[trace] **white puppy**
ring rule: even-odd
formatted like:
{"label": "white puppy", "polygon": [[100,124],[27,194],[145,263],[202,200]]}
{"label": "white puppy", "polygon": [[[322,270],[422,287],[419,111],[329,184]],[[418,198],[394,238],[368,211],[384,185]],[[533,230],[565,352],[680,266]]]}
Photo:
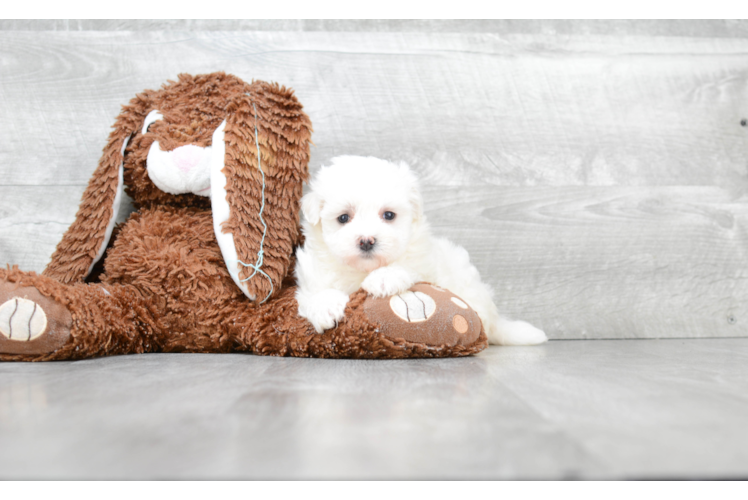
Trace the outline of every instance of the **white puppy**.
{"label": "white puppy", "polygon": [[530,345],[547,341],[544,332],[525,322],[507,320],[500,316],[493,302],[491,288],[481,281],[478,271],[470,262],[467,251],[445,239],[432,236],[424,215],[416,178],[404,162],[398,165],[372,157],[341,156],[331,160],[333,165],[321,168],[311,183],[311,191],[302,198],[304,246],[297,250],[296,276],[298,287],[296,294],[300,315],[308,319],[319,333],[334,326],[342,318],[350,294],[361,288],[377,298],[402,293],[418,281],[426,281],[447,289],[463,299],[477,312],[482,321],[490,343],[506,345]]}

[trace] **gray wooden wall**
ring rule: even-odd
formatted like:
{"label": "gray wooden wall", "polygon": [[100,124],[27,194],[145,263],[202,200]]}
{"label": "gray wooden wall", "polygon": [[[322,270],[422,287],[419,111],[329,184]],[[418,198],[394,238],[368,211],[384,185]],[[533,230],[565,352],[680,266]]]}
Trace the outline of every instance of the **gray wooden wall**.
{"label": "gray wooden wall", "polygon": [[96,164],[119,107],[142,89],[157,87],[180,72],[199,73],[223,70],[243,78],[276,81],[294,88],[315,126],[311,170],[338,154],[370,155],[409,162],[421,176],[428,215],[436,232],[465,245],[485,279],[494,286],[501,311],[539,325],[554,339],[748,336],[748,208],[748,127],[740,122],[748,118],[748,22],[738,21],[14,21],[0,21],[0,263],[18,264],[25,270],[41,271],[76,211],[79,198]]}

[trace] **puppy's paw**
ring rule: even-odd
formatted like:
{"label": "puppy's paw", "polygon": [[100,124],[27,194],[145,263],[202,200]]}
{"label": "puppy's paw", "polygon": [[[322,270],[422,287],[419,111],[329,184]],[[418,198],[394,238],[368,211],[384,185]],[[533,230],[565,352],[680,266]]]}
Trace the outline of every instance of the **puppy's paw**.
{"label": "puppy's paw", "polygon": [[411,274],[401,267],[397,267],[385,266],[372,271],[362,282],[362,288],[374,297],[385,297],[402,293],[409,289],[415,282]]}
{"label": "puppy's paw", "polygon": [[299,305],[299,314],[307,319],[313,326],[317,333],[322,333],[326,330],[336,326],[337,322],[343,318],[346,305],[350,297],[340,290],[332,289],[327,289],[309,296],[304,299],[298,297]]}
{"label": "puppy's paw", "polygon": [[487,334],[489,343],[508,346],[512,345],[516,346],[525,345],[537,345],[545,342],[549,339],[543,331],[524,321],[513,321],[503,320],[498,323],[488,328]]}

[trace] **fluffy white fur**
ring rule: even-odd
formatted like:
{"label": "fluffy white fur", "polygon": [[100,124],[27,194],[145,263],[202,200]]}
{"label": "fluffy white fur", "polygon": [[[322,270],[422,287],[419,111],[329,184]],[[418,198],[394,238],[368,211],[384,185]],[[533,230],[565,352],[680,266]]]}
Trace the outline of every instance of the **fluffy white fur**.
{"label": "fluffy white fur", "polygon": [[[417,281],[426,281],[448,289],[467,302],[480,316],[490,343],[505,345],[530,345],[547,341],[544,332],[523,321],[510,321],[500,316],[493,301],[491,288],[482,282],[465,249],[443,238],[432,236],[424,214],[416,177],[404,163],[397,164],[371,157],[340,156],[331,160],[331,165],[321,168],[311,183],[311,191],[302,198],[304,246],[297,250],[296,274],[298,285],[296,296],[300,315],[308,319],[319,333],[334,326],[343,316],[349,295],[361,287],[377,298],[404,292]],[[347,223],[338,219],[346,215]]]}

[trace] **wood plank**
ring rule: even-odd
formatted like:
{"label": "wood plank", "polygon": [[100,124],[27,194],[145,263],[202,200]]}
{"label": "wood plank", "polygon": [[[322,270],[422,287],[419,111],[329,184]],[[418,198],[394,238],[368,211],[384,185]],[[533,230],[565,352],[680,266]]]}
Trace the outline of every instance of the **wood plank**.
{"label": "wood plank", "polygon": [[527,350],[519,355],[508,349],[494,348],[483,353],[488,371],[548,421],[559,423],[592,456],[601,457],[615,475],[631,479],[708,478],[745,478],[748,473],[748,435],[740,430],[748,412],[748,339],[711,339],[703,340],[552,342],[540,352]]}
{"label": "wood plank", "polygon": [[[74,220],[85,185],[72,186],[0,186],[0,266],[18,265],[21,270],[42,272],[63,235]],[[125,194],[117,222],[124,222],[133,208],[131,199]]]}
{"label": "wood plank", "polygon": [[[748,232],[748,207],[745,194],[714,187],[576,187],[530,188],[477,186],[468,188],[431,187],[424,190],[427,215],[436,233],[466,247],[484,279],[495,288],[497,305],[504,314],[534,322],[556,339],[691,337],[727,337],[748,336],[748,273],[737,263],[745,261]],[[72,221],[84,186],[66,187],[0,188],[2,205],[0,252],[0,264],[17,263],[23,269],[41,272],[62,235]],[[122,221],[131,208],[128,204],[118,220]]]}
{"label": "wood plank", "polygon": [[0,364],[0,478],[5,479],[492,479],[740,479],[748,476],[748,433],[744,432],[748,405],[748,339],[687,340],[557,341],[534,347],[491,348],[472,358],[421,360],[332,360],[273,358],[233,354],[160,354],[116,357],[76,362]]}
{"label": "wood plank", "polygon": [[[598,475],[605,471],[604,462],[567,438],[561,427],[548,423],[498,379],[490,376],[482,359],[385,361],[269,358],[241,355],[175,355],[128,356],[86,361],[77,370],[68,363],[47,364],[48,369],[34,372],[8,364],[0,365],[0,375],[6,381],[0,389],[0,444],[15,455],[0,454],[0,477],[162,478],[287,479],[523,478]],[[51,410],[34,421],[27,418],[41,399]],[[99,436],[78,441],[84,436]]]}
{"label": "wood plank", "polygon": [[0,31],[0,103],[0,164],[4,170],[0,184],[85,184],[96,163],[118,108],[140,90],[157,87],[180,72],[227,70],[247,79],[275,80],[295,88],[315,124],[312,168],[339,154],[364,154],[411,162],[429,185],[725,185],[745,183],[748,128],[739,125],[748,115],[748,39],[518,35],[418,33],[276,32],[20,32]]}
{"label": "wood plank", "polygon": [[724,337],[748,336],[748,272],[743,264],[748,254],[748,199],[745,192],[712,187],[561,187],[529,188],[479,186],[453,189],[437,187],[425,189],[427,213],[435,232],[465,246],[484,279],[495,288],[497,307],[506,315],[531,321],[546,330],[552,339],[609,338]]}
{"label": "wood plank", "polygon": [[748,37],[748,21],[737,19],[722,20],[712,19],[682,19],[678,20],[656,19],[604,19],[411,19],[274,19],[270,20],[252,19],[211,20],[207,19],[67,19],[63,20],[45,19],[2,19],[0,23],[0,30],[55,31],[155,31],[159,30],[212,31],[309,31],[408,32],[474,33],[576,35],[657,36],[705,37],[710,38]]}

